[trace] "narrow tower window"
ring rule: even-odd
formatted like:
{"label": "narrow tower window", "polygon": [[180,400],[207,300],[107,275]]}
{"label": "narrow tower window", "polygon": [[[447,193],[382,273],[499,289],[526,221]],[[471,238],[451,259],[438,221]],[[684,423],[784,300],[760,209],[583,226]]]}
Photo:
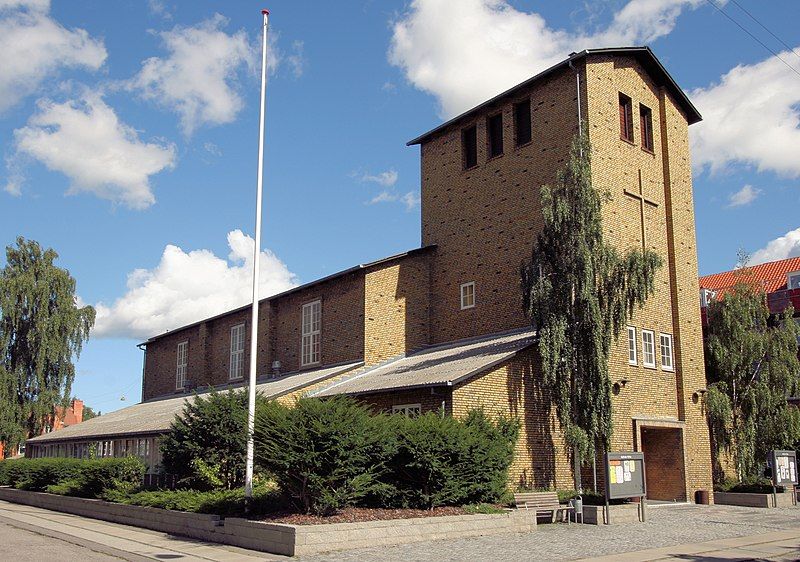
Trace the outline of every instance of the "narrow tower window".
{"label": "narrow tower window", "polygon": [[477,166],[477,130],[475,125],[467,128],[462,131],[462,141],[464,164],[464,168],[467,169]]}
{"label": "narrow tower window", "polygon": [[301,330],[302,334],[301,349],[301,366],[309,365],[319,363],[320,359],[321,308],[321,302],[318,300],[302,306],[302,326]]}
{"label": "narrow tower window", "polygon": [[632,103],[631,98],[620,92],[619,97],[620,138],[630,142],[634,142],[632,115]]}
{"label": "narrow tower window", "polygon": [[244,368],[245,332],[245,324],[239,324],[231,328],[231,340],[229,370],[229,379],[234,379],[243,378]]}
{"label": "narrow tower window", "polygon": [[515,141],[516,147],[526,144],[532,140],[530,101],[525,99],[524,101],[514,104]]}
{"label": "narrow tower window", "polygon": [[502,112],[488,118],[487,123],[488,139],[489,159],[503,154],[503,129]]}
{"label": "narrow tower window", "polygon": [[641,104],[640,105],[640,123],[642,148],[653,153],[654,149],[652,116],[651,109]]}

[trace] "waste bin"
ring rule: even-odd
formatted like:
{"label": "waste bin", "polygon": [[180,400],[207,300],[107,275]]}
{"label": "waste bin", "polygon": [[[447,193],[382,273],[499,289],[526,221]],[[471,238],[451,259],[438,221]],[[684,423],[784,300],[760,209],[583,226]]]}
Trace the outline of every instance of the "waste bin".
{"label": "waste bin", "polygon": [[709,494],[708,490],[697,490],[695,493],[695,503],[698,504],[709,505]]}
{"label": "waste bin", "polygon": [[570,504],[574,509],[574,521],[577,522],[583,523],[583,511],[582,507],[583,507],[582,499],[580,496],[570,500]]}

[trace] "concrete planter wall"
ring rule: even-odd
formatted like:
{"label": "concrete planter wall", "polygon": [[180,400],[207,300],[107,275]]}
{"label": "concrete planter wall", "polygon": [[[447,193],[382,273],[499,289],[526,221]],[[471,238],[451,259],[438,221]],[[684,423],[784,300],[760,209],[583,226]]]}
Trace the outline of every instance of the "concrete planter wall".
{"label": "concrete planter wall", "polygon": [[0,487],[0,500],[7,501],[104,520],[207,541],[233,545],[276,554],[301,555],[369,546],[383,546],[438,539],[480,536],[516,532],[530,532],[536,529],[535,511],[515,510],[500,514],[450,516],[352,523],[313,525],[291,525],[262,522],[230,517],[222,520],[217,515],[206,515],[111,503],[99,500],[78,498]]}
{"label": "concrete planter wall", "polygon": [[[714,497],[716,505],[728,505],[752,507],[769,508],[773,507],[773,498],[772,494],[747,493],[715,492]],[[776,493],[777,507],[792,507],[792,493]]]}
{"label": "concrete planter wall", "polygon": [[[638,504],[634,503],[614,505],[609,506],[611,519],[611,525],[635,523],[640,522],[639,517]],[[588,524],[599,525],[606,524],[605,517],[605,506],[583,505],[583,523]]]}
{"label": "concrete planter wall", "polygon": [[308,555],[324,552],[364,547],[385,546],[439,539],[493,535],[512,532],[530,532],[536,530],[536,518],[533,511],[515,510],[503,514],[450,516],[334,524],[312,525],[286,525],[231,518],[225,520],[224,532],[231,532],[229,544],[288,555]]}

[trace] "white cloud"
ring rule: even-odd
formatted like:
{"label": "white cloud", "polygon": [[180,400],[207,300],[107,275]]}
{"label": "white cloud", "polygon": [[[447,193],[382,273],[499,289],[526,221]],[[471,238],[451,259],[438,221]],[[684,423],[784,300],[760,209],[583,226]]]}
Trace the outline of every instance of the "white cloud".
{"label": "white cloud", "polygon": [[[139,91],[144,98],[154,101],[179,115],[182,130],[188,136],[202,125],[218,125],[233,122],[245,103],[239,93],[238,74],[243,67],[255,68],[256,57],[245,31],[241,30],[229,35],[222,30],[229,21],[217,13],[211,18],[192,27],[178,25],[170,31],[159,33],[169,54],[166,58],[153,57],[145,60],[139,73],[126,84],[129,88]],[[271,62],[277,65],[277,58],[273,57]]]}
{"label": "white cloud", "polygon": [[[30,117],[26,126],[13,132],[17,157],[22,154],[35,158],[51,170],[63,173],[71,180],[70,194],[86,192],[135,209],[145,208],[156,202],[149,181],[151,176],[174,166],[176,155],[175,147],[171,144],[142,142],[134,129],[120,120],[112,108],[107,105],[99,94],[86,91],[80,99],[58,103],[48,100],[40,100],[35,114]],[[10,186],[16,181],[18,192],[20,177],[12,160],[9,168],[11,176]]]}
{"label": "white cloud", "polygon": [[150,13],[165,20],[171,20],[173,16],[170,10],[162,0],[149,0],[147,2]]}
{"label": "white cloud", "polygon": [[[205,249],[186,252],[174,245],[167,245],[158,264],[152,269],[136,269],[128,275],[127,292],[110,305],[101,302],[96,305],[97,317],[92,335],[96,337],[120,337],[144,339],[247,304],[252,296],[253,239],[237,229],[226,235],[230,252],[226,260]],[[262,251],[260,263],[260,298],[297,286],[297,278],[275,254],[268,250]]]}
{"label": "white cloud", "polygon": [[748,184],[743,187],[743,188],[729,196],[728,206],[733,207],[746,206],[753,202],[763,191]]}
{"label": "white cloud", "polygon": [[[719,82],[691,92],[691,98],[705,119],[690,129],[693,161],[696,171],[707,167],[712,173],[724,170],[729,164],[736,163],[753,166],[759,171],[769,171],[790,177],[800,177],[800,77],[773,56],[755,64],[737,66],[722,76]],[[784,52],[779,55],[800,72],[800,63],[792,53]]]}
{"label": "white cloud", "polygon": [[790,231],[783,236],[777,238],[771,241],[763,248],[753,253],[748,264],[752,265],[794,257],[800,257],[800,228]]}
{"label": "white cloud", "polygon": [[407,79],[417,88],[436,96],[443,117],[453,116],[532,76],[565,58],[570,52],[588,48],[648,43],[671,32],[682,10],[704,5],[706,0],[631,0],[617,13],[606,28],[593,33],[571,32],[551,28],[540,14],[517,10],[505,0],[460,0],[457,4],[447,0],[413,0],[409,10],[394,23],[392,40],[388,56],[390,62],[404,70]]}
{"label": "white cloud", "polygon": [[62,68],[84,68],[95,71],[102,66],[107,56],[102,40],[92,38],[84,29],[67,29],[49,16],[49,0],[0,0],[0,51],[2,59],[0,66],[0,114],[13,106],[24,97],[36,91],[47,78]]}
{"label": "white cloud", "polygon": [[400,194],[387,191],[383,191],[368,201],[368,204],[389,203],[394,203],[398,202],[404,204],[408,212],[419,206],[421,200],[417,192],[408,192],[404,194]]}
{"label": "white cloud", "polygon": [[300,78],[303,74],[305,69],[306,61],[304,54],[304,42],[299,40],[292,41],[292,49],[291,53],[285,57],[287,63],[294,78]]}
{"label": "white cloud", "polygon": [[391,187],[395,185],[398,179],[399,175],[397,171],[393,169],[390,169],[376,174],[372,174],[368,172],[353,172],[350,176],[357,177],[360,182],[364,182],[375,183],[384,187]]}

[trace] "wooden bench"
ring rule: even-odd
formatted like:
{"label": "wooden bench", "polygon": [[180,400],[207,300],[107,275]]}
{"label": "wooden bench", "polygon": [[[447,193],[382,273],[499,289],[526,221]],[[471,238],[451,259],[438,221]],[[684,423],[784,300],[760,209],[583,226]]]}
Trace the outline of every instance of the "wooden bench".
{"label": "wooden bench", "polygon": [[564,520],[569,524],[570,520],[569,513],[575,510],[572,506],[559,504],[558,497],[556,492],[525,492],[514,494],[514,501],[517,508],[532,509],[536,509],[536,515],[547,514],[551,514],[551,522],[556,522],[558,513],[562,513],[562,521]]}

